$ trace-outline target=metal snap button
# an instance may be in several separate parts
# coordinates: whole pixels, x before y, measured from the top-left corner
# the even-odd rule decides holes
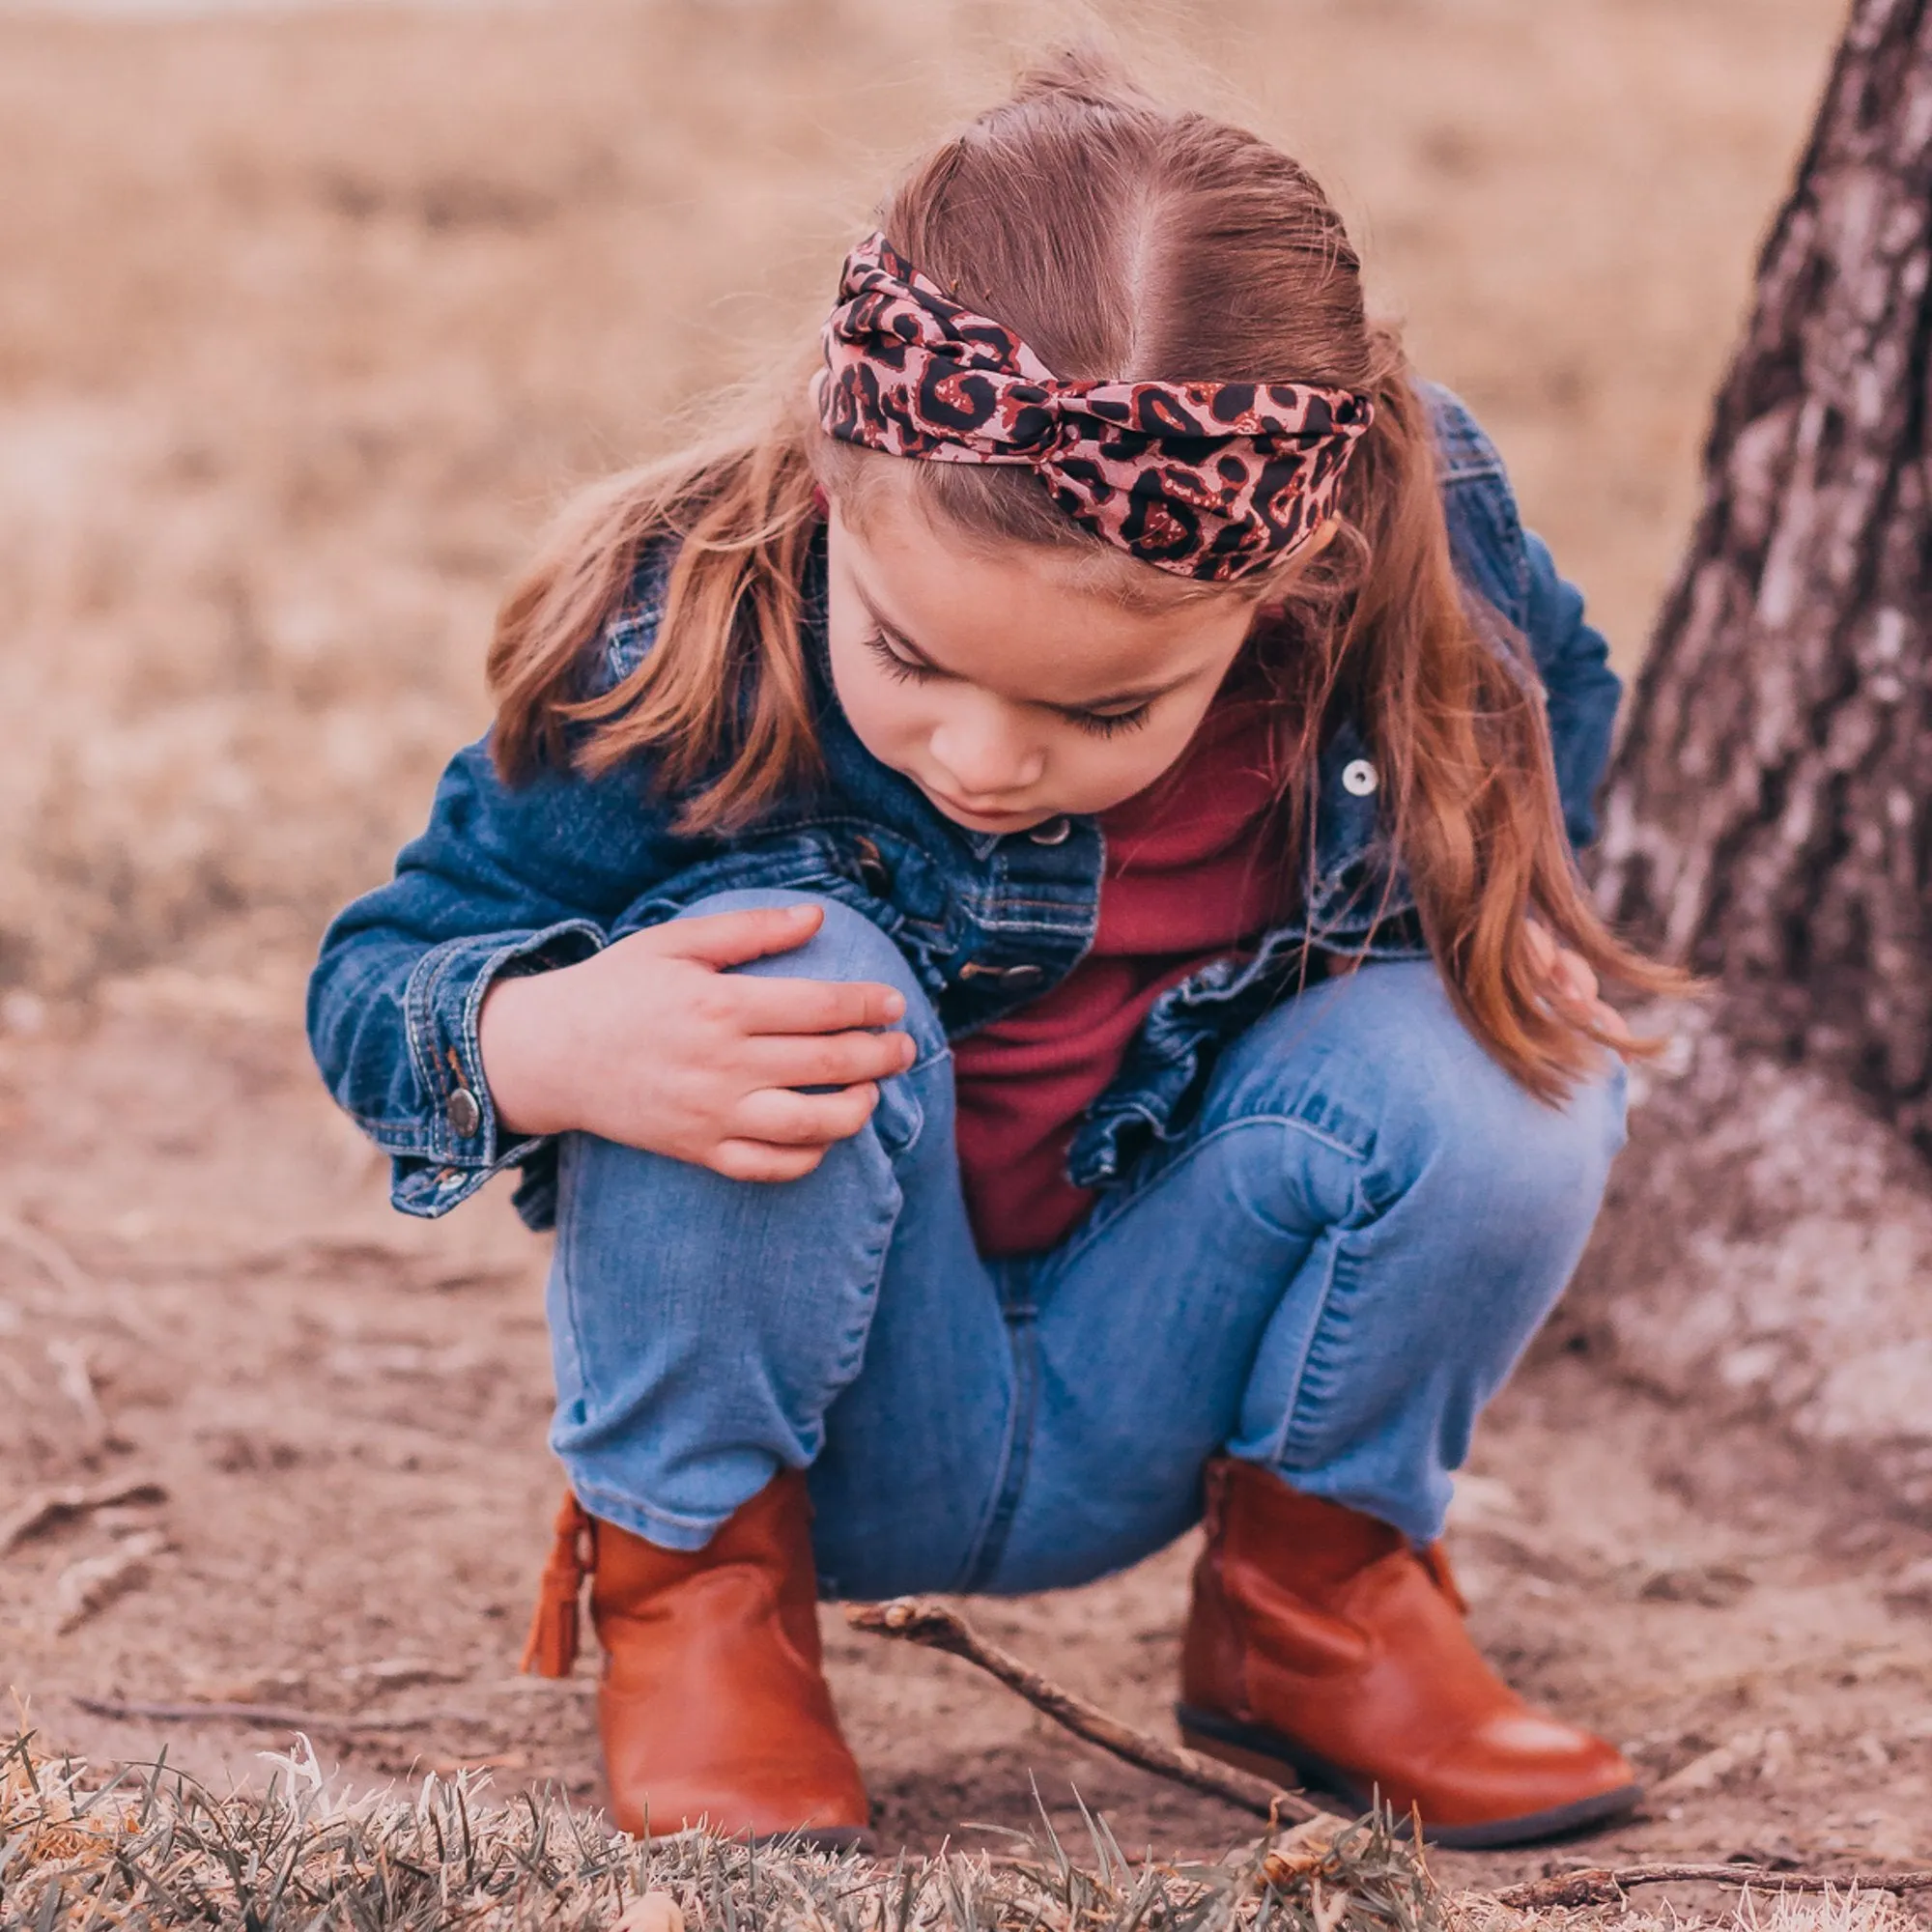
[[[1028,835],[1031,841],[1043,846],[1056,846],[1065,841],[1071,831],[1070,819],[1065,816],[1059,816],[1048,820],[1031,830]]]
[[[1379,780],[1376,767],[1369,760],[1357,758],[1349,762],[1342,771],[1342,783],[1346,791],[1354,796],[1364,797],[1374,794],[1378,787]]]
[[[860,883],[874,896],[883,899],[890,897],[892,886],[892,874],[876,842],[868,838],[861,837],[853,842]]]
[[[482,1117],[480,1105],[475,1095],[466,1087],[457,1087],[449,1096],[445,1110],[449,1125],[459,1137],[467,1138],[476,1133],[481,1123]]]

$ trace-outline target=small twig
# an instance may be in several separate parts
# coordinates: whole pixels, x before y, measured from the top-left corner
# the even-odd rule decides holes
[[[1614,1868],[1599,1867],[1562,1873],[1503,1889],[1492,1895],[1503,1905],[1523,1911],[1619,1904],[1627,1888],[1668,1883],[1705,1883],[1806,1892],[1860,1889],[1903,1893],[1932,1889],[1932,1870],[1897,1873],[1841,1876],[1740,1864],[1689,1864],[1658,1863]]]
[[[132,1536],[102,1553],[71,1563],[55,1582],[50,1614],[51,1627],[57,1634],[68,1634],[128,1591],[139,1588],[149,1580],[151,1560],[165,1548],[165,1537],[156,1530]]]
[[[132,1480],[91,1490],[76,1488],[43,1491],[31,1494],[12,1513],[0,1520],[0,1557],[48,1530],[99,1510],[132,1505],[157,1505],[169,1499],[164,1486],[151,1480]]]
[[[453,1711],[433,1712],[387,1718],[351,1718],[272,1705],[222,1701],[157,1703],[74,1695],[71,1699],[77,1707],[94,1715],[116,1719],[137,1719],[163,1722],[221,1722],[270,1726],[320,1735],[398,1732],[437,1723],[486,1725],[492,1720],[478,1714]]]
[[[1299,1822],[1327,1815],[1300,1795],[1258,1776],[1164,1742],[1130,1725],[1045,1678],[1009,1653],[985,1640],[958,1614],[929,1599],[901,1598],[882,1605],[848,1606],[845,1617],[853,1629],[942,1651],[977,1665],[1077,1736],[1140,1768],[1272,1820]]]
[[[97,1436],[105,1436],[110,1426],[100,1404],[84,1345],[71,1338],[60,1337],[47,1341],[44,1351],[53,1368],[57,1385],[91,1433]]]
[[[71,1297],[71,1305],[86,1305],[97,1286],[93,1278],[56,1238],[13,1213],[0,1210],[0,1246],[10,1247],[30,1259],[54,1284]]]

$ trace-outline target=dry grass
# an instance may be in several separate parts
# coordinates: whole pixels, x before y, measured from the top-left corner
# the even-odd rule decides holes
[[[103,1783],[76,1764],[39,1757],[22,1736],[0,1753],[0,1929],[210,1926],[225,1932],[429,1932],[457,1924],[497,1931],[604,1927],[648,1892],[673,1899],[688,1923],[721,1932],[1441,1932],[1444,1907],[1420,1861],[1375,1818],[1343,1828],[1326,1848],[1285,1860],[1261,1842],[1209,1866],[1129,1861],[1101,1820],[1088,1819],[1092,1865],[1078,1865],[1050,1829],[997,1859],[984,1853],[888,1861],[810,1852],[785,1842],[752,1847],[693,1832],[643,1843],[616,1835],[551,1792],[502,1805],[464,1779],[426,1778],[413,1794],[332,1798],[310,1757],[289,1756],[265,1798],[221,1800],[178,1772],[138,1767]]]
[[[1412,1848],[1391,1836],[1386,1816],[1330,1821],[1237,1848],[1212,1863],[1129,1858],[1102,1819],[1086,1812],[1084,1863],[1046,1823],[1004,1850],[885,1860],[813,1852],[784,1841],[751,1846],[695,1832],[644,1842],[618,1835],[550,1789],[502,1804],[468,1775],[350,1796],[331,1790],[305,1747],[281,1758],[264,1796],[221,1797],[165,1764],[128,1767],[103,1779],[76,1761],[44,1756],[23,1733],[0,1748],[0,1932],[165,1932],[193,1925],[220,1932],[553,1932],[679,1923],[676,1917],[626,1909],[654,1894],[698,1932],[1556,1932],[1581,1918],[1605,1932],[1692,1932],[1711,1921],[1676,1911],[1521,1912],[1486,1893],[1444,1891]],[[1732,1898],[1719,1921],[1733,1932],[1916,1932],[1918,1921],[1892,1896],[1846,1890]]]
[[[893,156],[997,86],[1015,43],[1050,35],[1067,10],[1020,0],[590,0],[516,13],[368,10],[163,19],[0,13],[0,980],[75,990],[99,974],[198,947],[223,959],[306,946],[330,906],[376,876],[420,813],[442,754],[485,719],[477,662],[495,594],[552,499],[573,479],[666,442],[680,406],[809,322],[835,258]],[[1528,502],[1632,656],[1688,519],[1704,404],[1733,333],[1757,232],[1780,189],[1841,12],[1828,0],[1134,0],[1107,15],[1188,49],[1188,91],[1224,87],[1316,163],[1358,218],[1384,300],[1407,315],[1424,364],[1467,392],[1505,440]]]

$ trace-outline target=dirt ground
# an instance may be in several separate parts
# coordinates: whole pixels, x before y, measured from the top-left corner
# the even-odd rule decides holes
[[[51,1742],[109,1761],[155,1753],[218,1779],[259,1779],[287,1728],[103,1719],[76,1699],[258,1701],[312,1713],[317,1748],[356,1784],[430,1766],[494,1765],[498,1790],[550,1778],[595,1802],[590,1661],[560,1685],[513,1675],[556,1482],[542,1445],[549,1381],[539,1304],[543,1256],[497,1196],[434,1229],[388,1215],[368,1158],[314,1089],[281,980],[174,969],[117,983],[88,1037],[8,1042],[0,1069],[0,1462],[13,1487],[157,1483],[166,1501],[127,1507],[26,1543],[0,1565],[0,1666]],[[1710,1435],[1693,1408],[1667,1408],[1607,1379],[1557,1335],[1487,1421],[1452,1534],[1482,1642],[1520,1688],[1622,1741],[1656,1782],[1642,1820],[1605,1840],[1503,1858],[1444,1857],[1452,1879],[1541,1870],[1550,1858],[1676,1855],[1874,1864],[1932,1859],[1932,1533],[1881,1520],[1754,1434]],[[875,1797],[883,1840],[929,1849],[976,1823],[1026,1825],[1034,1787],[1064,1824],[1077,1789],[1129,1846],[1214,1854],[1249,1834],[1247,1820],[1073,1745],[965,1664],[850,1634],[827,1608],[834,1686]],[[985,1629],[1070,1686],[1167,1736],[1189,1550],[1186,1545],[1086,1591],[970,1606]],[[64,1573],[136,1537],[161,1540],[130,1589],[64,1634],[51,1632]],[[386,1720],[376,1732],[332,1732],[340,1720]]]
[[[595,1798],[588,1674],[554,1687],[512,1675],[557,1481],[547,1457],[541,1253],[497,1196],[434,1228],[390,1215],[377,1165],[315,1088],[296,1023],[303,960],[330,905],[382,871],[448,749],[481,721],[480,646],[496,591],[560,486],[666,440],[676,409],[713,379],[742,375],[810,308],[888,155],[990,86],[1009,43],[1057,15],[1002,0],[641,0],[634,7],[99,19],[0,12],[0,1517],[46,1486],[157,1484],[166,1499],[102,1512],[0,1555],[0,1671],[54,1744],[257,1781],[287,1730],[103,1719],[77,1700],[248,1700],[309,1712],[323,1756],[364,1783],[429,1765],[494,1765],[499,1790],[545,1778]],[[1837,0],[1179,0],[1112,10],[1176,36],[1319,165],[1361,220],[1381,298],[1407,315],[1423,365],[1468,393],[1506,446],[1526,502],[1633,660],[1692,508],[1703,410],[1837,24]],[[1588,1852],[1884,1862],[1932,1854],[1932,1534],[1886,1520],[1764,1437],[1623,1388],[1557,1335],[1487,1421],[1453,1535],[1483,1642],[1522,1688],[1624,1741],[1656,1783],[1644,1819]],[[1131,1846],[1217,1851],[1248,1823],[1071,1746],[960,1664],[850,1636],[829,1611],[835,1681],[890,1844],[1028,1821],[1032,1784],[1063,1819],[1076,1787]],[[1188,1550],[1088,1590],[972,1611],[1044,1669],[1143,1723],[1166,1725]],[[123,1593],[60,1633],[77,1566],[129,1554]],[[1564,1851],[1444,1862],[1456,1877],[1536,1869]]]

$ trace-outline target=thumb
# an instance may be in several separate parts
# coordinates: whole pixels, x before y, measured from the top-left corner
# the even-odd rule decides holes
[[[719,970],[796,949],[815,934],[823,921],[822,907],[802,903],[783,907],[764,907],[677,920],[656,929],[661,952],[669,957],[682,958]]]

